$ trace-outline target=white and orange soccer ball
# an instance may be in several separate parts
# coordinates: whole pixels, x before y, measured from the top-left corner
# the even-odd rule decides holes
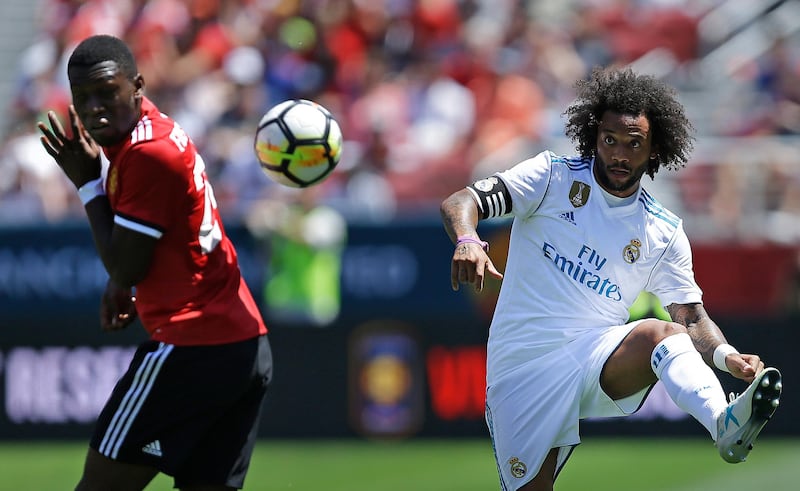
[[[295,99],[282,102],[274,106],[266,112],[259,122],[255,139],[255,152],[262,169],[267,176],[276,182],[286,186],[301,188],[317,184],[324,180],[334,169],[340,160],[343,140],[339,124],[329,111],[315,102],[303,99]]]

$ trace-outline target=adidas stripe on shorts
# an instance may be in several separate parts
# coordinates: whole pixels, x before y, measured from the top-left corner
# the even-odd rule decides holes
[[[269,343],[265,335],[232,344],[206,346],[177,346],[155,341],[148,341],[139,346],[127,371],[117,384],[98,419],[90,446],[106,457],[122,462],[156,467],[160,471],[175,478],[175,487],[201,483],[242,487],[255,442],[262,403],[272,375],[272,359]]]

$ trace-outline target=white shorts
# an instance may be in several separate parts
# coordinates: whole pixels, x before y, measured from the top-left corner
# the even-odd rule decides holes
[[[641,320],[624,325],[590,331],[567,344],[527,363],[507,374],[487,388],[486,419],[493,445],[503,491],[516,490],[535,477],[551,448],[559,448],[556,475],[562,468],[575,446],[580,443],[578,420],[591,417],[609,417],[630,415],[641,406],[650,388],[646,388],[634,395],[618,401],[612,400],[600,387],[600,375],[606,361],[629,333]]]

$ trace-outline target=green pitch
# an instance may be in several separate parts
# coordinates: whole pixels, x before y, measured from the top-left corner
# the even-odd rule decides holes
[[[280,441],[262,440],[256,449],[245,489],[256,490],[401,491],[482,491],[499,489],[489,440],[416,440],[400,442],[334,441],[301,440]],[[734,465],[723,463],[709,439],[609,439],[587,438],[576,450],[556,483],[556,491],[729,491],[734,489],[785,491],[800,489],[800,439],[760,439],[755,449],[746,463]],[[72,489],[79,476],[85,450],[84,442],[32,443],[2,442],[0,446],[0,491],[21,489],[43,491]],[[166,491],[172,489],[171,479],[158,475],[147,491]]]

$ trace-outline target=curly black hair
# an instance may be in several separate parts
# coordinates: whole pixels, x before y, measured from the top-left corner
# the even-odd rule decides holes
[[[72,53],[68,61],[68,69],[77,68],[87,68],[99,63],[109,61],[115,62],[126,77],[132,78],[136,76],[138,72],[134,56],[130,49],[124,41],[113,36],[103,34],[91,36],[81,41]]]
[[[574,142],[581,157],[591,157],[595,153],[599,122],[604,112],[609,110],[622,114],[638,115],[644,114],[650,122],[653,138],[653,147],[657,153],[657,158],[650,160],[647,173],[652,179],[663,164],[668,170],[677,170],[685,165],[693,147],[693,126],[686,116],[682,104],[677,100],[675,90],[652,76],[636,74],[629,68],[613,68],[605,69],[598,67],[593,69],[589,79],[576,82],[575,86],[577,97],[564,113],[568,118],[565,134]]]

